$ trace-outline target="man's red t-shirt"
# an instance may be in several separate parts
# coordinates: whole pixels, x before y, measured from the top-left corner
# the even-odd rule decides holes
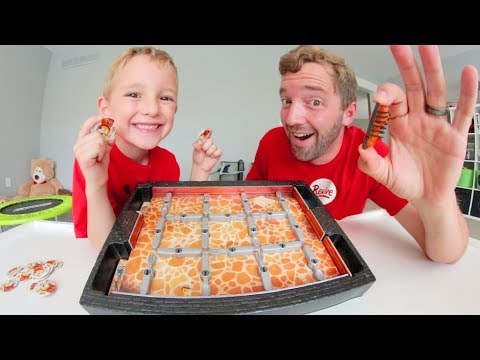
[[[345,129],[343,142],[339,154],[329,163],[321,165],[315,165],[308,162],[297,160],[292,153],[289,142],[282,126],[269,130],[260,141],[253,165],[247,176],[246,180],[283,180],[302,181],[306,182],[319,198],[333,217],[338,220],[350,215],[361,214],[369,198],[391,215],[395,215],[407,204],[406,200],[396,196],[388,189],[360,170],[358,166],[358,160],[359,156],[358,147],[363,141],[366,133],[360,128],[352,126]],[[380,155],[384,157],[388,154],[389,148],[385,143],[380,140],[376,143],[375,148]]]
[[[116,216],[118,217],[130,195],[134,190],[138,183],[145,182],[168,181],[178,181],[180,177],[180,169],[175,157],[172,153],[165,149],[158,146],[151,150],[148,165],[142,165],[127,157],[114,145],[111,150],[108,172],[108,179],[107,190],[109,199]],[[87,205],[85,191],[85,179],[76,159],[75,159],[73,172],[72,207],[72,213],[75,235],[78,239],[87,237]]]

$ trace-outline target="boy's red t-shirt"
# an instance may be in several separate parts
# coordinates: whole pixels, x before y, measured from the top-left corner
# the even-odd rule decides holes
[[[257,151],[253,165],[247,176],[246,180],[283,180],[302,181],[306,182],[319,198],[333,217],[338,220],[350,215],[362,213],[369,198],[382,208],[386,209],[390,215],[395,215],[407,204],[407,200],[397,197],[388,189],[360,170],[358,166],[359,153],[358,148],[365,138],[365,132],[358,127],[352,126],[345,129],[343,142],[339,154],[329,163],[321,165],[315,165],[308,162],[297,160],[292,153],[289,142],[283,127],[274,128],[267,132],[261,140]],[[380,155],[384,157],[388,154],[389,148],[382,140],[376,142],[375,148]]]
[[[149,162],[147,165],[142,165],[127,157],[114,145],[111,150],[110,157],[110,162],[108,170],[108,179],[107,190],[109,199],[115,214],[118,217],[130,195],[134,190],[138,183],[145,182],[168,181],[178,181],[180,177],[180,169],[174,154],[165,149],[158,146],[151,150]],[[85,191],[85,179],[76,159],[75,158],[73,173],[72,204],[72,214],[74,225],[75,236],[78,238],[87,238],[87,205]]]

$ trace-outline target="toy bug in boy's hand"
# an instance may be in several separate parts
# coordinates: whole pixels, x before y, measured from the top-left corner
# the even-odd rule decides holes
[[[387,126],[388,118],[389,120],[389,110],[388,106],[380,105],[377,103],[372,114],[366,134],[366,136],[363,142],[362,147],[365,149],[374,146],[378,139],[381,138],[385,131],[384,130]]]
[[[92,129],[91,132],[97,131],[104,136],[107,140],[111,138],[112,138],[116,131],[115,127],[113,126],[114,120],[110,118],[104,117],[106,118],[102,118]]]
[[[200,133],[196,140],[198,143],[202,144],[209,138],[210,138],[212,131],[209,127],[208,129],[206,129]]]

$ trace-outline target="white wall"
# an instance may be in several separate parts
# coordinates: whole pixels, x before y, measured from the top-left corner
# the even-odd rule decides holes
[[[42,107],[45,84],[51,55],[50,51],[40,45],[0,45],[0,110],[0,195],[7,197],[15,195],[19,186],[25,182],[31,179],[29,172],[31,159],[39,156],[40,146],[40,116]],[[5,180],[8,176],[11,180],[11,188],[5,188]]]
[[[476,49],[472,50],[448,58],[443,61],[443,65],[444,67],[446,80],[449,85],[447,88],[447,102],[457,102],[460,94],[460,85],[461,71],[465,65],[470,64],[476,67],[480,73],[480,49]],[[480,98],[478,101],[480,102]]]
[[[200,131],[207,127],[212,127],[214,140],[223,150],[222,160],[233,161],[244,159],[247,168],[253,160],[260,138],[270,128],[279,125],[280,102],[278,92],[280,77],[278,73],[278,61],[281,56],[295,45],[255,46],[208,45],[204,46],[170,45],[166,46],[158,45],[173,56],[179,71],[179,107],[172,132],[159,144],[175,153],[181,168],[181,180],[188,180],[191,166],[192,143]],[[41,126],[40,149],[42,156],[53,158],[57,162],[56,175],[64,186],[71,189],[73,158],[72,148],[80,126],[89,116],[97,114],[96,101],[101,94],[109,63],[129,45],[101,46],[86,45],[52,55],[45,92]],[[62,69],[62,62],[75,57],[86,56],[98,53],[98,60],[91,64],[66,69]]]
[[[0,103],[2,114],[0,137],[0,195],[11,196],[28,177],[30,159],[36,157],[49,157],[56,161],[56,175],[65,187],[70,188],[73,159],[72,147],[79,127],[87,117],[97,113],[96,101],[101,92],[109,64],[128,45],[91,45],[68,49],[63,53],[52,54],[40,45],[0,46],[0,80],[2,84]],[[277,68],[279,57],[295,45],[255,46],[187,46],[160,46],[172,54],[178,66],[180,79],[179,108],[174,129],[161,145],[175,153],[181,166],[181,180],[188,179],[191,160],[191,143],[200,130],[207,126],[214,128],[214,138],[225,151],[222,160],[235,161],[242,158],[248,166],[252,160],[260,138],[267,129],[280,124],[279,117],[280,104],[278,94],[279,76]],[[480,64],[480,51],[473,50],[448,59],[444,63],[444,69],[447,79],[454,78],[457,85],[462,66],[467,63]],[[62,69],[62,61],[97,53],[99,59],[93,63],[68,69]],[[458,88],[449,86],[449,101],[455,101],[458,96]],[[5,189],[5,177],[12,177],[12,188]],[[355,65],[358,75],[367,78],[360,64]],[[357,59],[350,56],[346,59],[353,64]]]

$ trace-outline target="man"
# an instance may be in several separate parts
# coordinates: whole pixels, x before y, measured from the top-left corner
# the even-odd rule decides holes
[[[418,46],[425,75],[425,84],[410,46],[390,46],[405,86],[405,92],[395,84],[386,83],[381,85],[373,96],[373,101],[389,107],[390,148],[380,140],[374,147],[363,149],[364,131],[352,125],[357,111],[356,97],[357,85],[354,73],[343,59],[323,49],[311,46],[300,46],[281,57],[279,68],[281,76],[280,96],[282,104],[281,113],[282,127],[275,128],[266,133],[260,142],[252,168],[247,176],[247,180],[304,180],[319,197],[335,219],[339,220],[346,216],[361,213],[369,198],[389,212],[412,235],[429,258],[435,262],[454,263],[462,257],[468,242],[468,227],[457,203],[454,190],[462,168],[467,140],[477,94],[478,73],[475,67],[468,65],[463,70],[461,80],[461,94],[452,124],[447,121],[446,89],[438,46]]]

